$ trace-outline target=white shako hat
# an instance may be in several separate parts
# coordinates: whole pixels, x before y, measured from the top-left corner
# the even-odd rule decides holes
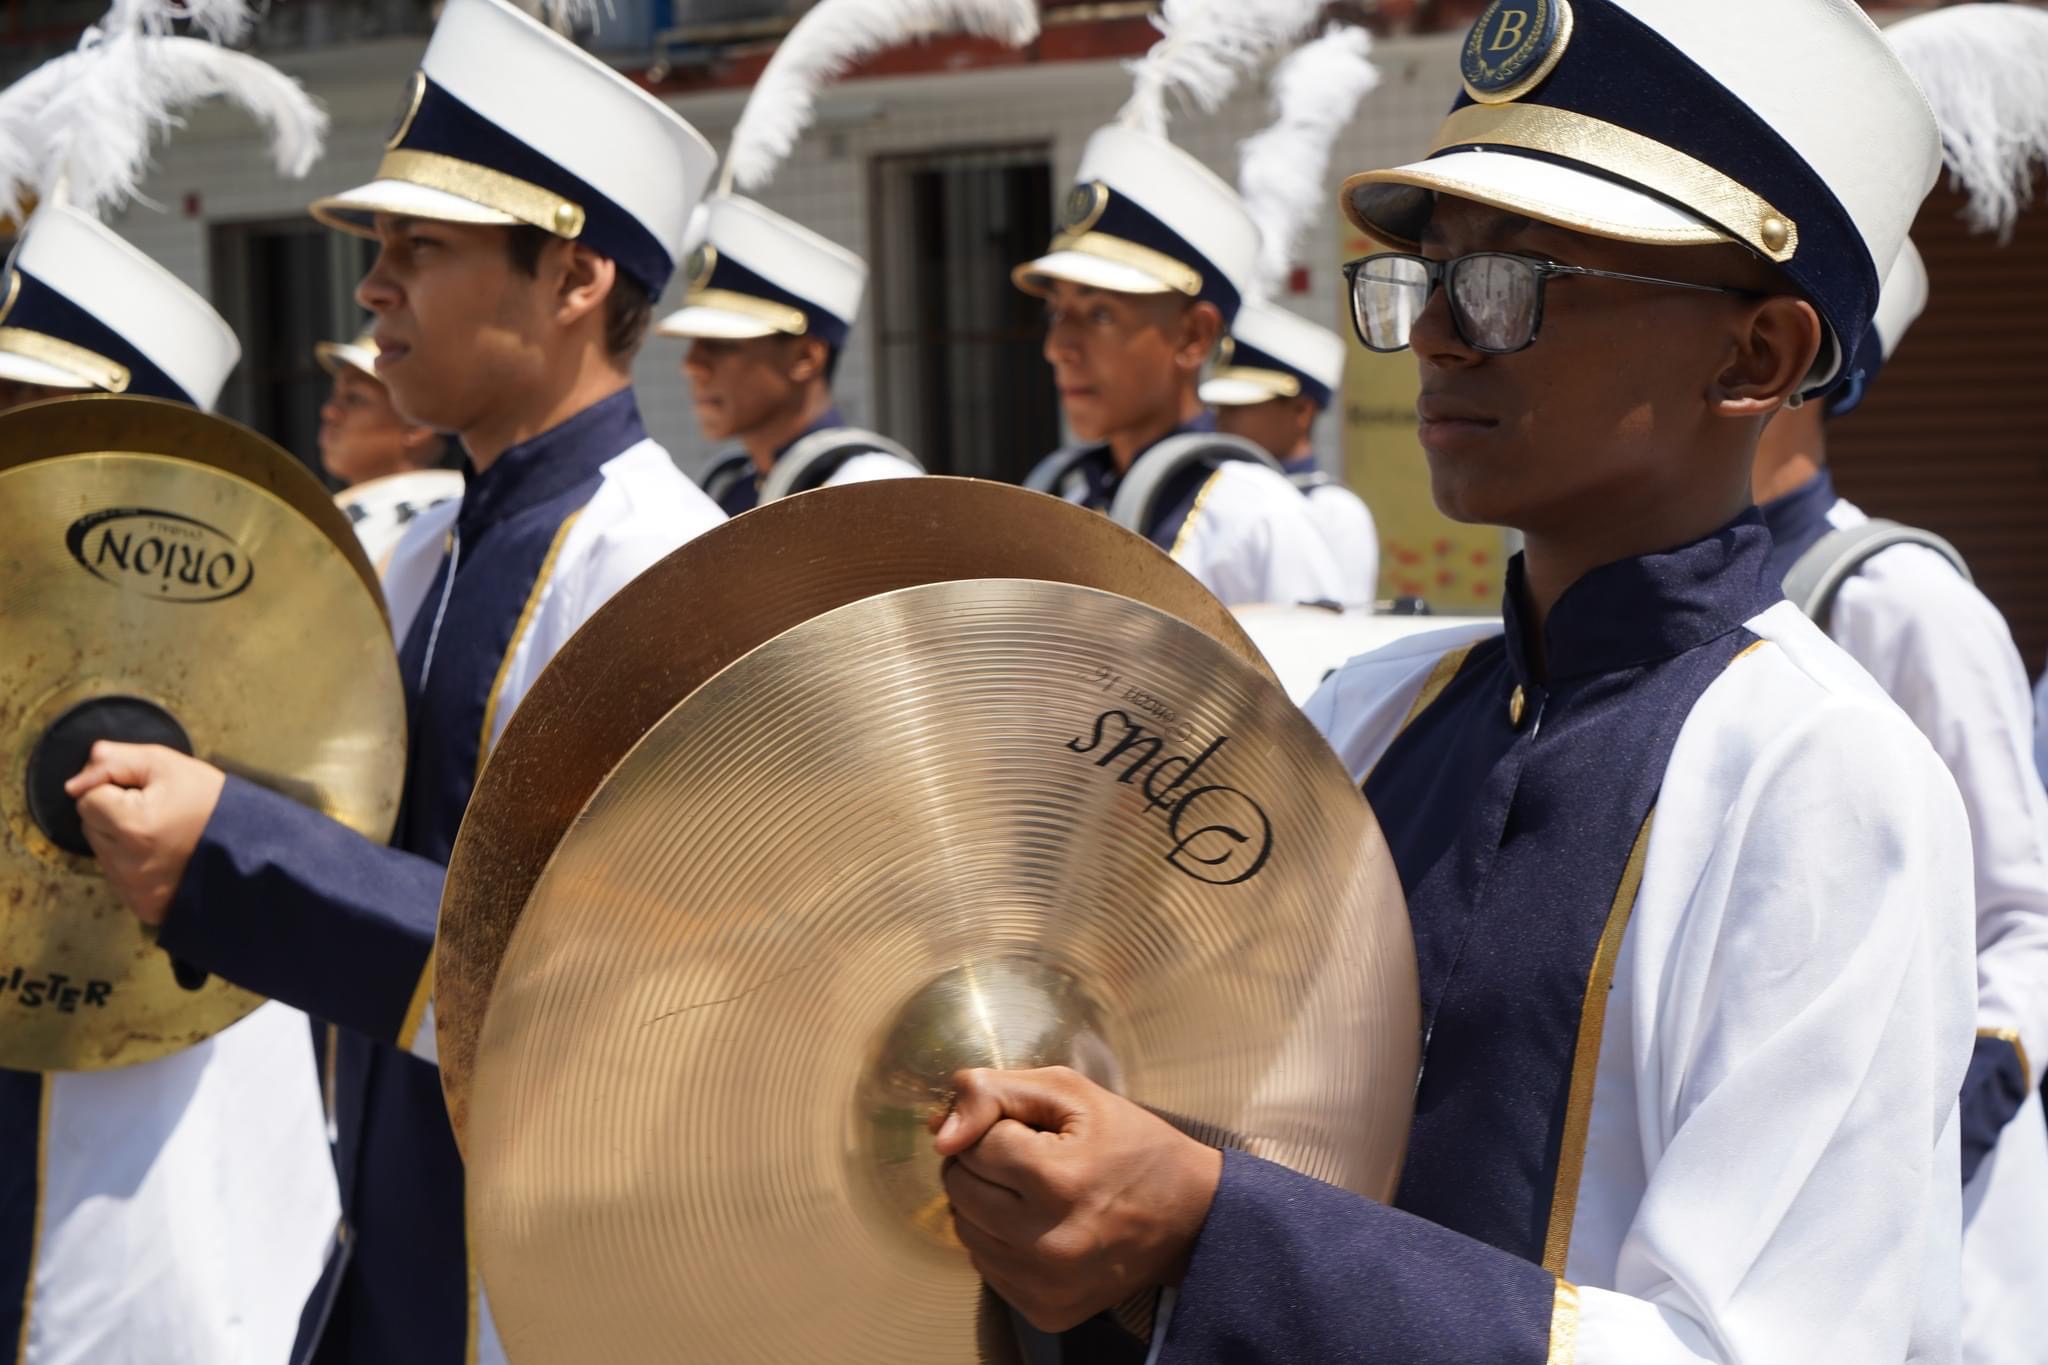
[[[750,199],[728,193],[708,199],[689,240],[684,307],[660,321],[656,331],[669,337],[742,339],[778,334],[817,336],[836,349],[843,347],[860,310],[868,273],[866,263],[854,253]]]
[[[1826,415],[1833,417],[1845,415],[1859,406],[1885,364],[1926,307],[1929,296],[1929,278],[1923,258],[1910,239],[1903,246],[1885,282],[1874,319],[1851,360],[1847,377],[1830,398]]]
[[[1061,223],[1048,254],[1014,268],[1012,279],[1025,292],[1043,295],[1052,279],[1118,292],[1144,294],[1175,292],[1214,303],[1229,326],[1258,272],[1259,230],[1234,190],[1195,158],[1162,137],[1121,123],[1094,132],[1083,152],[1075,185],[1065,200]]]
[[[374,181],[312,205],[315,219],[342,230],[368,236],[374,212],[461,223],[531,225],[606,255],[653,297],[663,290],[682,255],[687,226],[716,162],[711,146],[694,128],[659,100],[567,39],[500,0],[447,0],[407,94]]]
[[[0,281],[0,377],[56,389],[95,390],[167,399],[210,410],[242,352],[232,329],[204,299],[162,266],[91,217],[69,206],[50,202],[32,215]]]
[[[1237,314],[1222,362],[1200,388],[1201,401],[1210,405],[1237,406],[1256,404],[1278,398],[1309,397],[1320,410],[1329,406],[1342,376],[1347,347],[1341,336],[1273,303],[1255,299],[1247,301]]]
[[[1345,212],[1368,236],[1412,250],[1440,192],[1595,236],[1660,245],[1739,242],[1775,266],[1813,302],[1831,334],[1808,384],[1810,393],[1833,383],[1876,312],[1880,287],[1941,164],[1941,139],[1926,98],[1869,18],[1846,0],[1493,0],[1461,46],[1462,91],[1424,161],[1352,176],[1341,191]]]
[[[330,375],[336,375],[345,369],[352,370],[382,382],[374,366],[380,349],[374,338],[374,331],[366,325],[355,338],[347,342],[327,341],[316,343],[315,354],[317,363]]]

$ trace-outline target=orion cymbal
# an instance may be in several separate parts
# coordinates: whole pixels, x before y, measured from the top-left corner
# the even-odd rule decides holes
[[[303,465],[260,434],[225,417],[157,398],[93,393],[46,400],[6,411],[6,441],[0,444],[0,470],[61,455],[128,450],[167,456],[207,465],[247,481],[285,503],[315,525],[337,547],[384,611],[381,588],[376,570],[325,486]]]
[[[744,653],[818,614],[876,594],[925,583],[985,577],[1031,578],[1103,588],[1149,604],[1204,631],[1263,672],[1267,665],[1227,609],[1164,553],[1095,512],[1006,484],[929,477],[845,485],[779,500],[726,523],[686,544],[617,593],[556,655],[514,714],[474,790],[452,854],[436,939],[434,1009],[440,1071],[458,1141],[463,1139],[477,1030],[513,926],[556,843],[607,772],[678,701]]]
[[[980,1283],[953,1235],[926,1120],[949,1103],[949,1076],[963,1066],[1070,1064],[1194,1131],[1376,1198],[1391,1195],[1410,1120],[1419,1013],[1412,938],[1389,854],[1368,809],[1329,747],[1268,677],[1197,629],[1128,599],[1064,584],[987,580],[936,584],[863,600],[798,625],[719,673],[659,722],[609,775],[561,842],[511,940],[481,1034],[468,1136],[469,1225],[501,1338],[512,1361],[952,1363],[976,1358]]]
[[[387,836],[395,815],[405,759],[403,693],[381,599],[365,585],[361,551],[325,492],[284,452],[233,424],[153,399],[84,398],[41,404],[0,415],[0,608],[8,646],[0,654],[0,1066],[25,1070],[93,1070],[143,1062],[197,1042],[249,1013],[261,1000],[216,979],[180,985],[170,960],[107,886],[82,837],[75,805],[61,791],[98,737],[167,743],[306,803],[375,839]]]

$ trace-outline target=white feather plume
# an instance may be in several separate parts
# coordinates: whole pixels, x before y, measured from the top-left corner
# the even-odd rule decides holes
[[[1260,284],[1270,294],[1285,276],[1302,232],[1317,214],[1326,210],[1331,198],[1325,182],[1334,139],[1347,127],[1364,97],[1379,85],[1380,74],[1370,59],[1371,37],[1363,28],[1332,24],[1322,36],[1298,49],[1277,66],[1269,84],[1275,121],[1240,145],[1239,190],[1261,234]]]
[[[61,179],[73,203],[88,213],[104,215],[131,200],[149,169],[153,144],[160,135],[183,125],[182,111],[211,98],[227,98],[251,114],[267,129],[273,159],[282,175],[302,177],[323,151],[327,114],[295,80],[256,57],[199,39],[129,33],[111,35],[75,54],[74,63],[33,115],[32,145],[37,149],[35,191],[43,195]]]
[[[1167,98],[1175,93],[1205,112],[1215,112],[1245,76],[1273,53],[1293,44],[1310,26],[1323,8],[1323,0],[1164,0],[1153,22],[1163,35],[1144,56],[1130,63],[1134,92],[1117,117],[1120,123],[1163,137],[1168,121]]]
[[[66,85],[82,58],[75,51],[52,59],[0,91],[0,218],[12,213],[38,195],[45,181],[44,166],[48,156],[37,126],[43,106]]]
[[[786,35],[759,77],[733,133],[726,158],[722,188],[754,189],[767,183],[814,118],[816,93],[863,57],[942,33],[963,32],[994,39],[1014,48],[1034,41],[1040,28],[1036,0],[820,0]]]
[[[1969,197],[1965,218],[1978,231],[1997,231],[2002,240],[2010,238],[2018,212],[2033,194],[2036,161],[2048,161],[2048,13],[2025,4],[1977,3],[1944,8],[1901,22],[1886,31],[1895,51],[1926,91],[1942,131],[1945,159],[1954,180]]]

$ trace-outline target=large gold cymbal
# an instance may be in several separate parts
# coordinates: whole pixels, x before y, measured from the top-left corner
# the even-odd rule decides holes
[[[76,808],[60,791],[98,736],[170,743],[321,810],[372,838],[385,838],[395,816],[405,757],[403,692],[381,600],[363,581],[361,554],[343,516],[288,454],[230,423],[152,399],[63,399],[0,415],[0,611],[7,646],[0,650],[0,1066],[25,1070],[94,1070],[147,1061],[208,1037],[260,1004],[259,998],[212,978],[189,990],[175,980],[172,963],[110,891],[78,832]],[[303,497],[301,480],[311,486],[321,518],[309,518]]]
[[[1061,584],[991,580],[928,585],[857,602],[793,628],[704,683],[621,761],[562,840],[510,942],[482,1030],[468,1137],[469,1225],[501,1338],[517,1365],[560,1361],[953,1363],[977,1358],[979,1283],[952,1235],[925,1120],[948,1102],[947,1079],[958,1066],[1072,1064],[1194,1130],[1374,1197],[1390,1195],[1405,1143],[1417,1057],[1418,1004],[1412,941],[1391,861],[1370,813],[1331,750],[1270,679],[1197,629],[1125,598]]]
[[[225,417],[157,398],[93,393],[47,400],[6,411],[5,439],[0,441],[0,469],[68,454],[129,450],[165,455],[213,467],[251,483],[285,503],[315,525],[335,545],[384,611],[383,597],[376,570],[353,531],[351,523],[322,483],[302,464],[262,435]]]
[[[434,1010],[440,1071],[458,1141],[463,1139],[477,1032],[513,926],[562,834],[614,764],[675,704],[726,665],[792,626],[864,597],[926,583],[986,577],[1032,578],[1106,589],[1149,604],[1208,633],[1263,672],[1266,663],[1228,610],[1165,554],[1100,514],[1013,486],[955,478],[919,478],[827,488],[768,504],[692,540],[617,593],[556,655],[511,719],[472,795],[451,858],[436,942]]]

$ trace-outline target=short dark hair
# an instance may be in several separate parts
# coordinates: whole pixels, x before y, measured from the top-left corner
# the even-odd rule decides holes
[[[619,271],[604,306],[604,331],[607,350],[611,358],[622,366],[630,363],[643,343],[652,319],[655,300],[631,277]],[[518,224],[508,229],[508,251],[514,267],[530,277],[537,276],[540,258],[548,244],[560,239],[540,228],[525,224]]]

